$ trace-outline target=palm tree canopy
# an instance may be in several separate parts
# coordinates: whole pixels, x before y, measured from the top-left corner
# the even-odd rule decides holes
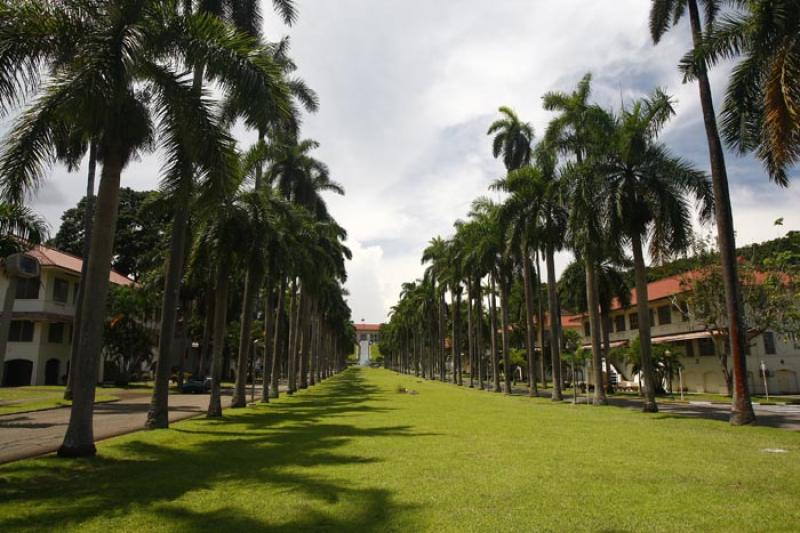
[[[631,106],[623,108],[615,121],[614,133],[610,138],[606,156],[598,161],[597,169],[605,177],[607,192],[605,201],[610,235],[624,239],[636,235],[650,237],[650,255],[657,260],[665,259],[673,254],[685,251],[691,245],[691,208],[687,197],[692,194],[701,204],[701,219],[709,221],[713,212],[713,197],[709,178],[687,162],[672,155],[666,147],[657,140],[661,130],[674,112],[671,99],[662,90],[656,90],[651,96],[635,101]]]
[[[528,123],[523,123],[511,108],[503,106],[498,109],[503,117],[491,123],[486,135],[494,135],[492,143],[492,152],[495,159],[502,155],[503,163],[507,170],[514,170],[530,163],[531,157],[531,146],[534,136],[533,127]]]
[[[752,152],[763,162],[770,178],[781,186],[789,186],[788,169],[800,162],[800,32],[800,4],[794,0],[767,0],[761,1],[736,2],[739,9],[727,12],[715,21],[700,47],[685,56],[681,65],[687,80],[695,78],[698,66],[712,65],[727,59],[739,59],[732,71],[721,113],[722,133],[727,143],[741,153]]]

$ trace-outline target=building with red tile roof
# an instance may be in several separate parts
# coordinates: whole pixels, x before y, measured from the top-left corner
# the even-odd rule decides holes
[[[70,254],[45,246],[38,246],[27,253],[39,261],[41,269],[40,277],[18,280],[3,376],[3,386],[62,384],[67,372],[71,343],[75,310],[82,260]],[[113,270],[109,276],[110,283],[121,286],[129,286],[135,284],[132,280]],[[8,278],[0,275],[0,289],[4,295],[8,287]]]

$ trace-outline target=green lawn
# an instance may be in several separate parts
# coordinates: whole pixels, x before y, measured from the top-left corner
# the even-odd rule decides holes
[[[0,388],[0,414],[9,414],[26,412],[70,406],[72,402],[63,400],[64,386],[26,386],[24,387]],[[120,389],[108,389],[98,388],[96,394],[96,402],[106,402],[118,400]]]
[[[725,423],[676,417],[668,414],[646,415],[632,410],[552,403],[548,400],[511,397],[422,381],[377,369],[352,369],[318,386],[267,406],[227,412],[224,421],[197,419],[174,425],[170,430],[137,433],[100,443],[98,459],[84,461],[44,458],[0,466],[0,527],[1,531],[67,529],[86,531],[423,531],[797,531],[800,526],[800,433],[768,428],[732,428]],[[784,448],[788,453],[765,453],[764,448]],[[397,393],[400,386],[418,394]]]

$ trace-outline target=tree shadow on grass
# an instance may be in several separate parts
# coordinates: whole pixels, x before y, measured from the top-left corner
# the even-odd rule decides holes
[[[378,462],[374,457],[347,454],[341,449],[354,439],[423,437],[408,426],[361,427],[346,423],[350,414],[388,411],[373,405],[385,392],[365,382],[358,371],[349,371],[284,403],[238,412],[223,420],[196,421],[161,433],[139,433],[111,445],[113,453],[89,460],[65,461],[52,457],[8,465],[0,469],[0,499],[8,509],[0,514],[0,530],[48,529],[58,524],[73,528],[94,517],[120,517],[143,509],[158,514],[165,530],[209,529],[278,531],[304,529],[343,531],[379,530],[394,513],[413,512],[413,508],[393,503],[391,490],[332,480],[329,474],[339,467]],[[290,501],[303,501],[303,512],[281,523],[273,515],[267,520],[255,510],[242,511],[241,507],[212,508],[202,513],[177,500],[195,491],[218,491],[220,501],[228,502],[229,491],[246,491],[250,487],[270,494],[290,492]],[[261,499],[257,504],[267,506],[271,502]]]

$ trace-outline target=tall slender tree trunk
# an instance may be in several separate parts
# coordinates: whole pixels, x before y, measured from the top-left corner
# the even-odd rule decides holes
[[[58,451],[59,456],[72,457],[93,456],[96,452],[93,435],[93,409],[101,350],[111,263],[118,211],[120,180],[123,164],[121,146],[112,140],[105,152],[95,217],[93,224],[93,237],[88,259],[85,287],[86,301],[94,304],[84,307],[79,333],[80,337],[79,350],[80,356],[73,369],[76,373],[73,388],[73,400],[68,427],[62,444]]]
[[[279,398],[279,382],[281,370],[280,361],[282,320],[286,288],[286,280],[285,276],[281,276],[281,282],[278,289],[274,329],[271,372],[271,387],[270,396],[273,398]]]
[[[206,301],[203,333],[201,341],[200,352],[200,359],[198,365],[198,375],[204,379],[208,374],[208,362],[210,358],[213,328],[214,304],[214,289],[206,291],[205,297]]]
[[[747,346],[744,314],[738,277],[734,226],[728,181],[723,149],[717,126],[716,117],[710,84],[706,69],[702,65],[698,70],[698,82],[709,151],[713,191],[715,199],[715,214],[726,300],[726,308],[729,325],[729,342],[733,371],[734,391],[730,419],[731,424],[738,426],[755,423],[755,415],[752,406],[748,384],[745,351]],[[702,43],[702,27],[696,0],[688,0],[694,48],[699,48]]]
[[[483,340],[483,297],[480,277],[476,281],[476,354],[478,369],[479,388],[484,391],[485,385],[485,356]]]
[[[446,315],[444,295],[444,287],[440,285],[440,294],[438,298],[438,313],[439,317],[438,322],[438,328],[439,336],[438,340],[439,346],[439,357],[438,361],[439,371],[439,379],[444,382],[447,381],[446,366],[446,348],[445,344],[446,332]]]
[[[303,303],[304,303],[299,320],[301,325],[300,329],[301,335],[300,343],[298,352],[299,362],[299,388],[304,389],[308,388],[308,377],[310,345],[310,335],[311,331],[310,322],[312,304],[310,295],[304,293]]]
[[[496,290],[495,276],[491,273],[490,278],[490,312],[491,334],[491,361],[494,392],[501,392],[498,368],[497,326]]]
[[[454,293],[455,293],[453,305],[453,341],[454,377],[454,382],[459,386],[463,386],[462,366],[461,343],[461,296],[462,290],[460,286],[456,286]]]
[[[298,296],[297,283],[294,278],[292,281],[291,296],[289,308],[288,350],[287,363],[287,394],[293,394],[296,389],[296,363],[295,359],[296,349],[296,337],[297,323],[296,319],[298,306]]]
[[[246,387],[247,365],[252,346],[252,329],[256,302],[263,278],[263,271],[261,267],[255,264],[258,260],[256,252],[252,251],[249,260],[249,267],[245,275],[242,310],[240,320],[240,339],[237,359],[235,387],[231,407],[236,408],[246,407]]]
[[[162,313],[159,341],[159,352],[154,386],[147,418],[144,428],[151,429],[167,428],[169,426],[168,407],[169,381],[171,372],[171,356],[173,349],[181,280],[185,253],[188,222],[188,214],[189,190],[183,190],[176,202],[163,298]],[[183,206],[179,204],[188,204]]]
[[[263,374],[262,384],[263,382],[261,402],[268,403],[270,394],[270,386],[272,374],[271,374],[273,366],[272,361],[273,357],[272,344],[272,334],[273,326],[272,322],[273,314],[273,303],[274,299],[273,292],[271,285],[267,282],[264,301],[264,327],[263,331],[264,343]]]
[[[92,140],[89,144],[89,152],[86,195],[86,201],[83,220],[84,228],[84,241],[82,249],[82,263],[75,305],[75,312],[73,321],[71,347],[70,363],[64,395],[64,400],[71,400],[74,383],[74,374],[73,370],[76,366],[79,356],[80,322],[82,317],[86,275],[88,268],[88,257],[91,245],[95,203],[95,193],[94,195],[97,157],[96,152],[96,143]]]
[[[552,401],[563,401],[562,391],[560,345],[561,333],[560,329],[561,325],[561,319],[558,301],[557,286],[554,261],[554,252],[552,247],[547,247],[546,252],[547,285],[548,297],[548,307],[550,318],[550,339],[551,361],[553,369],[553,384]]]
[[[644,380],[643,389],[644,397],[643,412],[657,412],[658,408],[655,399],[655,384],[651,345],[651,327],[649,313],[649,302],[646,273],[646,268],[643,255],[641,235],[634,232],[631,238],[634,266],[640,346],[641,368]]]
[[[222,417],[221,392],[221,383],[223,375],[224,343],[227,321],[227,316],[230,262],[225,257],[218,261],[215,285],[215,294],[213,340],[211,363],[212,371],[212,383],[207,414],[208,418]]]
[[[510,332],[509,307],[509,292],[508,281],[502,274],[500,278],[502,331],[501,335],[503,354],[504,372],[503,370],[504,380],[505,394],[508,395],[512,394],[511,385],[512,370],[511,367],[509,338]]]
[[[529,396],[537,396],[537,390],[535,364],[534,318],[535,314],[533,298],[533,290],[532,269],[528,246],[526,244],[523,248],[522,260],[523,264],[523,278],[525,305],[526,327],[526,342],[528,369],[528,374]]]
[[[590,323],[591,343],[592,344],[593,380],[595,385],[593,403],[596,405],[607,405],[607,400],[603,383],[602,358],[600,336],[600,327],[599,308],[595,262],[593,254],[587,249],[584,255],[587,292],[587,304]]]
[[[469,361],[470,368],[469,369],[470,376],[469,381],[469,388],[474,388],[474,381],[476,365],[475,354],[474,332],[473,309],[473,288],[471,280],[467,279],[467,328],[468,332],[467,339],[468,343]]]

